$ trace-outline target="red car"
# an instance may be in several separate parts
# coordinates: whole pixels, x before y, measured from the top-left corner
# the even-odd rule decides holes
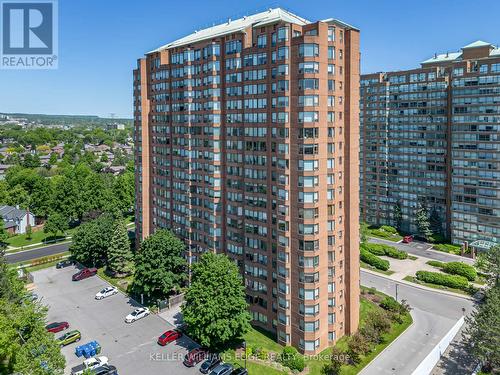
[[[49,324],[45,327],[48,332],[56,333],[64,330],[69,328],[69,323],[67,322],[54,322]]]
[[[72,280],[75,281],[83,280],[84,279],[93,276],[97,274],[97,268],[85,268],[80,271],[72,276]]]
[[[182,333],[176,330],[171,330],[164,332],[158,339],[158,341],[157,341],[159,345],[164,346],[171,342],[172,342],[178,339],[182,336]]]
[[[404,236],[403,241],[403,243],[411,243],[413,240],[413,236],[411,235],[407,235],[409,236]]]
[[[197,348],[190,351],[185,355],[183,363],[186,367],[192,367],[196,366],[199,362],[203,361],[207,356],[208,358],[208,353],[209,352],[204,349],[201,348]]]

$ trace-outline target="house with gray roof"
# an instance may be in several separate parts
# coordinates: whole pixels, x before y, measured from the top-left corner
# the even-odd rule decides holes
[[[12,234],[22,234],[26,233],[26,229],[28,225],[35,226],[35,216],[30,212],[24,209],[20,209],[18,206],[14,207],[12,206],[2,205],[0,208],[0,215],[4,222],[4,226],[7,231]]]

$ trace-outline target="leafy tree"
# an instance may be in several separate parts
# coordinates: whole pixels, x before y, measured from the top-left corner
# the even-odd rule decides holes
[[[52,200],[52,210],[61,214],[71,220],[77,218],[79,213],[78,206],[79,208],[79,193],[81,189],[77,185],[73,179],[64,175],[54,177],[54,184]]]
[[[441,234],[442,232],[442,221],[440,216],[436,208],[434,207],[431,212],[429,219],[430,227],[433,233],[437,234]]]
[[[58,154],[54,152],[55,153],[51,153],[49,160],[49,165],[51,165],[52,166],[57,164],[58,156]]]
[[[215,349],[223,348],[227,343],[242,336],[249,328],[250,316],[247,310],[243,280],[235,263],[223,254],[217,255],[210,252],[202,255],[198,262],[192,266],[192,277],[191,284],[185,296],[185,303],[182,307],[183,318],[188,328],[189,333],[202,345]]]
[[[5,229],[5,225],[2,217],[0,217],[0,250],[4,249],[8,246],[7,245],[5,242],[8,238],[9,236],[7,230]]]
[[[29,153],[24,156],[23,166],[27,168],[36,168],[40,167],[41,163],[40,164],[40,159],[39,155],[35,154],[33,155]]]
[[[127,172],[114,178],[113,183],[112,190],[112,194],[115,201],[114,206],[123,213],[126,214],[132,211],[134,206],[135,196],[135,177],[133,173]]]
[[[28,193],[21,185],[17,185],[13,188],[9,190],[6,202],[8,205],[15,206],[19,205],[20,207],[24,208],[28,207],[30,198]]]
[[[166,297],[175,290],[180,288],[186,279],[186,262],[182,255],[185,250],[185,244],[171,232],[167,230],[160,230],[147,238],[143,241],[138,252],[135,257],[135,269],[133,289],[138,294],[142,293],[149,297],[162,298]]]
[[[369,233],[369,224],[368,224],[365,222],[361,222],[360,225],[360,239],[361,243],[364,243],[368,241]]]
[[[466,327],[463,336],[469,347],[470,352],[488,366],[494,369],[493,374],[500,369],[500,286],[496,285],[487,291],[484,302],[478,305],[471,315],[466,318]]]
[[[114,273],[120,275],[129,273],[131,270],[130,268],[133,256],[131,251],[127,228],[123,219],[114,220],[113,232],[108,250],[108,269]]]
[[[500,244],[492,247],[487,251],[478,254],[475,266],[479,270],[483,273],[489,275],[488,282],[491,287],[495,286],[500,287]]]
[[[358,364],[360,361],[360,356],[365,354],[369,352],[370,348],[370,341],[366,339],[361,333],[356,333],[350,337],[348,341],[348,350],[347,352],[353,364]]]
[[[70,251],[74,259],[82,263],[90,265],[90,264],[101,265],[106,264],[107,260],[107,252],[109,245],[109,239],[111,238],[113,231],[113,217],[108,214],[104,214],[96,219],[85,223],[81,225],[73,236],[73,242],[70,248]]]
[[[341,371],[341,367],[346,364],[347,364],[347,360],[348,356],[346,352],[342,350],[335,346],[331,350],[331,361],[323,367],[322,372],[325,375],[339,375]]]
[[[27,225],[26,228],[26,234],[25,236],[27,240],[31,240],[32,238],[32,227],[31,225]]]
[[[38,217],[45,218],[47,217],[51,210],[51,205],[52,203],[51,198],[53,194],[52,179],[48,178],[41,178],[37,180],[33,188],[30,201],[30,207],[34,215]]]
[[[298,353],[297,349],[291,346],[284,347],[279,359],[281,363],[285,366],[289,368],[293,371],[297,371],[300,372],[304,369],[305,365],[304,357],[299,353]]]
[[[400,202],[397,202],[394,208],[393,214],[394,224],[398,231],[401,231],[402,229],[402,221],[403,217],[402,214],[402,210]]]
[[[430,241],[432,237],[432,231],[430,227],[429,216],[427,208],[424,201],[420,201],[418,204],[418,208],[416,212],[416,222],[419,234],[423,237],[428,241]]]
[[[68,228],[68,219],[61,214],[56,212],[50,214],[47,220],[44,225],[44,232],[53,235],[55,238],[59,232],[64,233]]]

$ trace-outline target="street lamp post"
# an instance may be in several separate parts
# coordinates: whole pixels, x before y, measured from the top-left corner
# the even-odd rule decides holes
[[[246,370],[247,368],[247,354],[246,345],[246,341],[243,341],[244,353],[244,360],[245,358],[244,364]]]
[[[395,298],[397,302],[398,300],[398,285],[396,282],[395,287]]]

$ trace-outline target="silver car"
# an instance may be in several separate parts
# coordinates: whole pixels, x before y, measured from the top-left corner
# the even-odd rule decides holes
[[[209,375],[226,375],[230,374],[233,369],[233,367],[231,364],[225,363],[220,365],[219,365],[214,369],[211,371]]]

